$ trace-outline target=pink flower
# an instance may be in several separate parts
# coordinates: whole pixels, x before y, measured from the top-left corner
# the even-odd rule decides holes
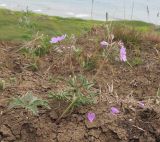
[[[95,118],[95,113],[89,112],[87,115],[88,120],[91,122],[93,122],[93,121]]]
[[[115,107],[111,107],[111,113],[114,115],[120,113],[120,111]]]
[[[51,38],[50,44],[51,43],[56,43],[61,41],[65,39],[66,38],[66,34],[61,36]]]
[[[126,62],[127,61],[126,52],[126,48],[123,46],[121,46],[120,51],[120,60]]]
[[[105,41],[101,41],[103,42],[100,42],[100,45],[103,47],[108,47],[109,43]]]
[[[142,101],[138,102],[139,106],[139,107],[144,108],[145,106],[145,105]]]

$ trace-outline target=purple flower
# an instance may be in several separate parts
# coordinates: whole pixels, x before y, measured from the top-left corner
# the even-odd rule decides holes
[[[50,44],[51,43],[56,43],[61,41],[65,39],[66,35],[67,34],[60,36],[51,38]]]
[[[106,47],[110,44],[109,43],[105,41],[101,41],[103,42],[100,42],[100,44],[102,47]]]
[[[120,51],[120,60],[126,62],[127,61],[126,52],[126,48],[123,46],[121,46]]]
[[[89,112],[87,115],[88,120],[91,122],[93,122],[93,121],[95,118],[95,113]]]
[[[139,107],[144,108],[145,106],[145,105],[142,101],[138,102],[139,106]]]
[[[120,113],[120,111],[115,107],[111,107],[111,113],[114,115]]]

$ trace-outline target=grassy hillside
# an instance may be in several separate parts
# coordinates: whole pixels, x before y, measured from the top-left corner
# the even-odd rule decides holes
[[[89,30],[93,25],[94,24],[100,24],[103,22],[95,21],[88,21],[77,19],[69,18],[53,17],[44,15],[34,14],[30,12],[26,13],[27,12],[15,12],[7,10],[1,9],[0,10],[0,39],[2,40],[29,39],[32,34],[37,32],[37,31],[41,32],[45,34],[52,35],[52,36],[55,35],[64,33],[71,34],[77,34],[82,33]]]
[[[46,34],[50,36],[52,36],[66,33],[69,34],[75,34],[77,35],[82,34],[88,31],[94,25],[98,25],[103,24],[106,22],[98,21],[84,20],[72,18],[63,18],[59,17],[36,14],[29,12],[15,12],[8,10],[4,9],[0,9],[0,40],[27,40],[31,39],[32,35],[38,32]],[[144,22],[136,21],[116,21],[111,23],[118,26],[123,25],[136,28],[139,30],[143,31],[147,31],[151,29],[153,29],[153,25]]]

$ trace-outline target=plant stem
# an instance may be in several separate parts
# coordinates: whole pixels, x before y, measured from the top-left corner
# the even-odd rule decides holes
[[[73,77],[74,75],[74,71],[72,59],[72,54],[71,50],[69,54],[70,62],[70,69],[72,73]]]
[[[127,64],[132,68],[132,66],[127,60]]]
[[[57,122],[71,109],[77,100],[79,98],[75,97],[75,96],[74,94],[72,101],[69,106],[65,109],[61,115],[57,120]]]
[[[100,73],[103,67],[106,60],[104,59],[101,65],[95,75],[94,75],[92,80],[94,81],[99,73]]]

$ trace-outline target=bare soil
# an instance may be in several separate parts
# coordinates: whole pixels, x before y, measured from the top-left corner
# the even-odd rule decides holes
[[[56,121],[58,117],[66,107],[66,103],[50,100],[49,101],[52,108],[50,111],[43,108],[39,108],[39,116],[35,116],[23,109],[8,109],[8,101],[11,97],[24,95],[27,91],[31,91],[36,95],[45,99],[47,99],[48,92],[57,90],[65,86],[63,82],[60,78],[68,78],[72,73],[69,62],[68,56],[62,54],[54,51],[40,58],[38,62],[39,66],[38,71],[33,71],[25,67],[30,61],[17,51],[22,45],[21,43],[1,42],[0,47],[0,78],[6,80],[6,88],[0,92],[0,141],[3,142],[160,142],[160,98],[156,97],[157,90],[160,86],[160,44],[149,41],[142,41],[139,45],[140,56],[143,62],[141,64],[131,67],[124,63],[118,61],[105,63],[102,70],[95,79],[96,81],[94,88],[100,92],[100,95],[96,98],[97,100],[94,105],[84,106],[76,109],[71,113],[66,116],[57,124]],[[103,31],[94,29],[90,33],[76,40],[76,45],[85,49],[88,54],[94,52],[97,45],[94,37],[99,37],[99,41],[104,39]],[[72,68],[78,75],[81,71],[90,81],[96,72],[96,68],[90,71],[83,70],[82,71],[72,56],[73,66]],[[127,44],[127,48],[128,58],[134,58],[135,54],[135,49],[131,44]],[[96,118],[91,124],[87,119],[86,115],[89,111],[96,113]],[[112,106],[117,107],[120,111],[120,113],[116,115],[111,114],[110,109]],[[138,103],[139,101],[143,101],[145,105],[144,108],[140,107]],[[98,60],[97,67],[102,63]],[[68,52],[67,49],[63,52]]]

